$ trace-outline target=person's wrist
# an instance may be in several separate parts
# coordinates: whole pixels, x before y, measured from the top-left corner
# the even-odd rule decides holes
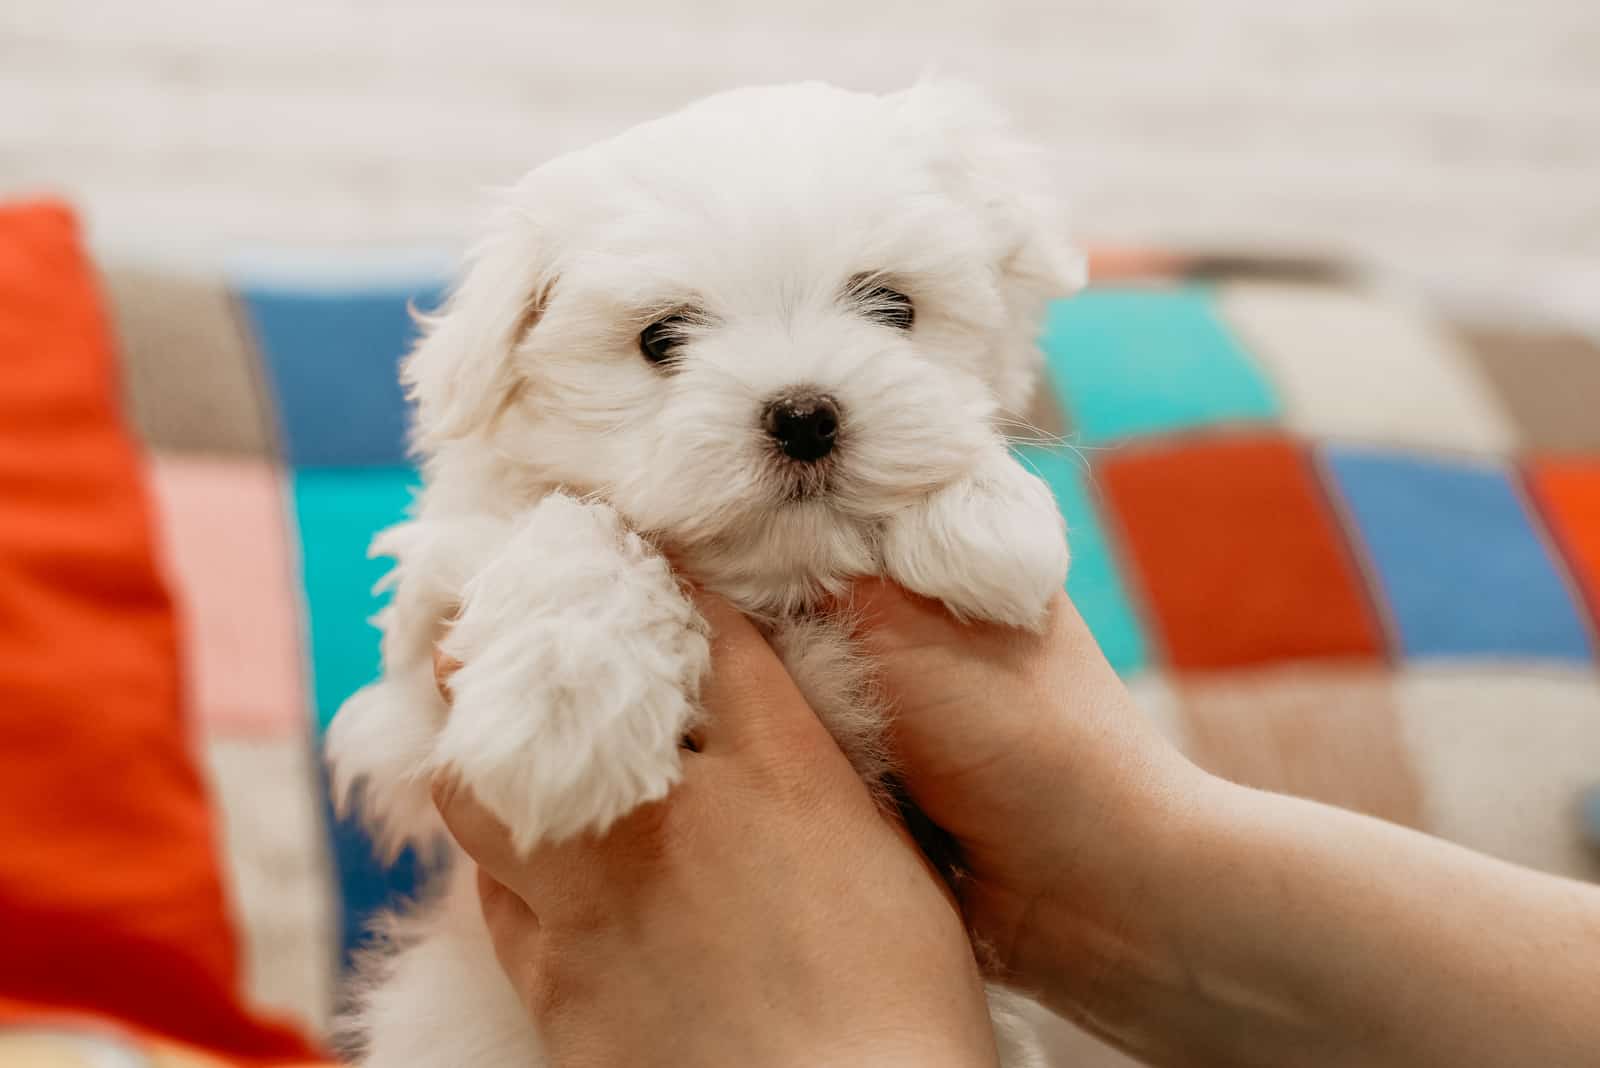
[[[1282,798],[1231,783],[1185,763],[1188,772],[1176,771],[1121,830],[1128,849],[1112,866],[1116,874],[1075,902],[1063,894],[1040,911],[1037,941],[1030,941],[1032,966],[1041,1000],[1066,1016],[1091,1020],[1101,1037],[1153,1064],[1231,1063],[1237,1060],[1236,1032],[1242,1030],[1298,1032],[1301,1022],[1240,942],[1257,943],[1256,932],[1239,936],[1252,923],[1259,899],[1254,889],[1268,860],[1257,837],[1261,822],[1274,820]]]
[[[1153,750],[1145,764],[1125,769],[1125,782],[1089,807],[1054,824],[1038,874],[1010,906],[1017,911],[1006,958],[1010,979],[1058,1011],[1082,1019],[1086,1014],[1107,1026],[1138,1028],[1139,1005],[1152,989],[1180,984],[1184,963],[1183,931],[1197,897],[1209,889],[1191,882],[1188,873],[1206,869],[1194,855],[1200,843],[1217,841],[1217,827],[1234,786],[1204,772],[1175,752]]]

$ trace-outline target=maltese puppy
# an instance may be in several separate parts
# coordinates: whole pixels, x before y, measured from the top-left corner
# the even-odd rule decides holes
[[[512,832],[519,848],[595,831],[672,789],[708,662],[707,632],[661,552],[668,549],[686,574],[759,620],[805,695],[863,776],[893,804],[892,774],[881,740],[885,718],[844,622],[823,610],[857,576],[882,575],[968,619],[1038,629],[1068,567],[1064,529],[1049,489],[1011,458],[999,423],[1026,405],[1040,361],[1036,340],[1046,302],[1081,285],[1083,259],[1064,244],[1044,171],[1033,154],[975,94],[937,83],[878,97],[813,84],[731,91],[539,167],[516,187],[452,296],[403,365],[426,483],[409,520],[379,535],[373,549],[396,560],[383,626],[383,677],[348,700],[327,735],[340,805],[358,801],[384,850],[446,842],[429,794],[433,776],[457,776]],[[466,863],[426,907],[394,923],[352,1022],[371,1066],[502,1068],[540,1063],[539,1039],[495,960]],[[999,1045],[1008,1068],[1039,1061],[1009,994],[991,991]],[[447,617],[441,648],[459,661],[449,714],[434,685],[431,652]]]

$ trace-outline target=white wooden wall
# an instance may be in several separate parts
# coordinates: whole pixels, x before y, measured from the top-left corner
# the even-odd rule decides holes
[[[862,88],[898,86],[930,66],[985,82],[1037,135],[1065,153],[1061,184],[1073,196],[1080,232],[1092,237],[1346,252],[1445,288],[1488,297],[1565,288],[1563,300],[1582,305],[1600,286],[1600,0],[991,0],[987,3],[826,0],[782,5],[731,0],[593,0],[560,4],[496,0],[7,0],[0,4],[0,191],[55,187],[81,198],[101,242],[164,254],[205,254],[243,242],[457,245],[473,224],[480,187],[505,182],[539,160],[722,86],[819,76]]]

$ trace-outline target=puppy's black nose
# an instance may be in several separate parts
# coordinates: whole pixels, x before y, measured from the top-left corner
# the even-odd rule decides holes
[[[763,416],[763,427],[786,455],[796,460],[808,462],[819,460],[833,450],[838,429],[839,415],[837,406],[831,398],[814,394],[798,394],[779,398],[768,405]]]

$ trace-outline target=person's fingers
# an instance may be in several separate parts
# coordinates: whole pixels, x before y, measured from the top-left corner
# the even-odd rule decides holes
[[[854,632],[875,654],[888,655],[907,648],[925,649],[953,645],[969,650],[977,640],[996,643],[997,649],[1013,648],[1036,640],[1036,635],[1023,629],[985,622],[959,620],[939,601],[913,593],[883,578],[874,577],[858,580],[850,590],[848,609]],[[1064,592],[1057,591],[1050,607],[1053,614],[1066,599]]]
[[[518,990],[536,989],[542,929],[538,916],[518,894],[497,880],[481,867],[476,871],[481,914],[497,959],[503,971]]]
[[[960,626],[939,602],[910,593],[891,581],[878,577],[858,579],[850,589],[847,609],[855,634],[871,642],[892,644],[913,634],[925,636],[930,632],[946,632],[953,635]]]
[[[436,644],[433,649],[432,660],[435,683],[438,691],[448,705],[452,698],[449,683],[450,678],[462,666],[460,662],[447,654]]]
[[[532,907],[543,907],[545,897],[586,893],[577,883],[589,883],[591,874],[627,864],[630,854],[648,853],[657,835],[664,833],[667,801],[639,807],[611,826],[603,836],[585,832],[560,841],[543,843],[526,855],[516,848],[510,830],[483,805],[470,789],[452,777],[442,776],[434,780],[432,796],[450,834],[488,876],[522,896]]]
[[[536,932],[539,925],[538,917],[524,900],[514,891],[496,879],[485,868],[477,867],[477,885],[481,908],[486,923],[497,944],[521,937],[530,930]]]
[[[1080,659],[1099,657],[1098,646],[1064,590],[1053,594],[1043,632],[980,622],[960,622],[940,602],[908,592],[883,578],[870,578],[856,582],[851,590],[849,606],[855,634],[891,675],[900,666],[896,654],[911,650],[925,651],[953,648],[960,650],[966,660],[976,659],[996,665],[1035,658],[1051,647]]]
[[[462,665],[460,661],[443,652],[442,648],[443,640],[459,613],[459,606],[437,623],[434,630],[434,640],[432,654],[432,663],[436,688],[448,707],[452,699],[449,683],[450,678]]]
[[[518,872],[523,863],[514,846],[509,831],[477,798],[470,789],[455,776],[441,775],[432,782],[433,800],[450,834],[468,855],[499,882],[515,887],[518,883]]]
[[[662,855],[671,829],[671,808],[692,785],[681,782],[667,800],[640,806],[617,821],[602,834],[582,833],[559,841],[542,843],[528,853],[519,852],[507,827],[478,800],[470,789],[449,776],[442,776],[433,782],[433,799],[449,832],[486,878],[516,894],[534,911],[563,921],[591,909],[604,898],[605,890],[638,878],[654,858]],[[686,768],[686,778],[694,778],[697,768]]]
[[[696,605],[711,630],[711,670],[701,689],[701,701],[707,715],[696,731],[700,748],[708,754],[721,747],[739,749],[751,746],[785,745],[814,735],[826,740],[828,736],[802,697],[779,658],[754,624],[723,598],[697,589],[693,593]]]

